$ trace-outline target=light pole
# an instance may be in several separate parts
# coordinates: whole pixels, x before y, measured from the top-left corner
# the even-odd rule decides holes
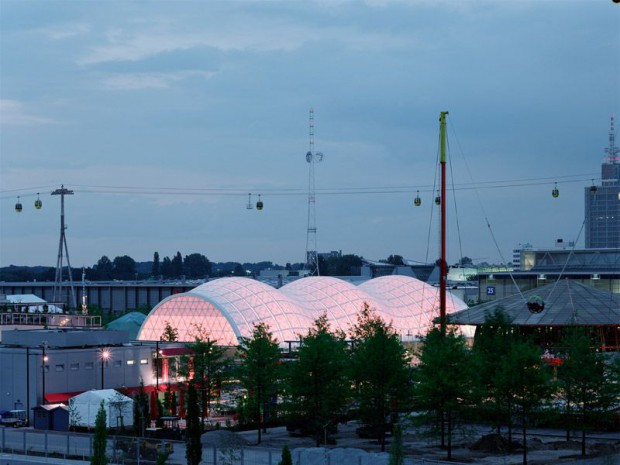
[[[49,358],[46,352],[47,344],[47,342],[43,342],[42,347],[42,397],[41,404],[46,404],[45,396],[46,394],[46,364]]]
[[[110,356],[110,353],[108,349],[102,348],[101,349],[100,353],[101,365],[101,388],[103,391],[104,387],[104,368],[106,363]]]
[[[156,356],[155,365],[156,385],[156,391],[159,395],[159,372],[160,368],[159,365],[160,361],[159,356],[159,341],[156,341]]]

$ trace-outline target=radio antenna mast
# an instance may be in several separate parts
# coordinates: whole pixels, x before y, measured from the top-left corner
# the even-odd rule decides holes
[[[63,281],[62,277],[63,261],[63,246],[64,248],[64,257],[66,255],[68,280],[69,280],[71,293],[71,300],[67,299],[67,305],[73,304],[73,308],[77,308],[75,290],[73,282],[68,250],[65,232],[66,228],[64,218],[64,195],[74,195],[73,190],[66,189],[63,184],[60,188],[52,192],[51,195],[61,195],[61,201],[60,236],[59,244],[55,277],[55,281],[53,293],[53,297],[54,303],[63,302]]]
[[[314,151],[314,111],[311,107],[309,114],[309,149],[306,155],[306,161],[309,166],[308,201],[307,235],[306,242],[306,269],[310,271],[310,275],[319,276],[319,269],[317,247],[317,237],[316,217],[315,170],[315,165],[323,161],[324,156],[323,153]]]

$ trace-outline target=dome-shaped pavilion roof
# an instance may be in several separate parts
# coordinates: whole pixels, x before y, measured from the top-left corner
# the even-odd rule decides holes
[[[192,341],[200,329],[206,332],[221,345],[237,345],[243,337],[249,337],[256,323],[265,322],[279,342],[298,340],[322,314],[326,314],[333,328],[349,332],[365,302],[372,308],[403,337],[423,334],[432,324],[432,318],[438,315],[438,293],[436,289],[414,278],[405,276],[386,276],[371,280],[357,286],[341,279],[330,277],[309,277],[300,279],[277,289],[250,278],[222,278],[207,282],[188,292],[171,296],[163,300],[149,313],[138,335],[139,340],[160,340],[167,323],[178,331],[178,341]],[[449,294],[447,313],[468,307],[465,302]]]

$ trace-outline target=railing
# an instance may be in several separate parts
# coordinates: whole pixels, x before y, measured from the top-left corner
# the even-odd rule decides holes
[[[95,327],[101,327],[101,317],[96,315],[66,314],[52,314],[30,313],[14,313],[0,313],[0,326],[10,325],[21,326],[38,326],[57,327],[61,328],[66,327],[74,328]]]

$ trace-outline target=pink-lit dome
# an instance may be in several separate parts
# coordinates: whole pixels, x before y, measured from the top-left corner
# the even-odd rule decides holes
[[[279,341],[296,340],[299,333],[305,333],[314,321],[297,304],[273,287],[252,279],[231,277],[218,279],[207,282],[188,292],[171,296],[165,299],[150,312],[142,326],[138,335],[138,340],[159,340],[164,331],[167,322],[178,331],[178,341],[193,341],[197,325],[207,330],[212,338],[222,345],[237,345],[241,337],[250,336],[255,323],[266,322]]]
[[[330,277],[309,277],[289,283],[278,290],[294,300],[305,309],[308,315],[312,315],[312,321],[326,313],[333,329],[340,329],[346,332],[355,324],[357,316],[365,303],[381,312],[383,304],[361,290],[361,288],[341,279]]]
[[[370,280],[358,286],[337,278],[327,277],[309,277],[297,280],[278,289],[249,278],[222,278],[207,282],[188,292],[171,296],[162,301],[149,313],[138,334],[138,340],[160,340],[167,323],[178,330],[178,341],[193,341],[198,326],[202,328],[221,345],[237,345],[242,337],[250,337],[254,324],[261,322],[268,324],[275,337],[281,342],[298,340],[300,335],[305,334],[319,316],[326,313],[333,329],[340,329],[348,333],[365,302],[372,308],[403,337],[413,337],[424,334],[432,325],[432,319],[439,315],[438,290],[414,278],[403,276],[387,276]],[[447,314],[467,307],[466,303],[448,293]]]
[[[404,336],[422,336],[433,326],[433,320],[439,316],[439,289],[421,281],[410,277],[399,275],[391,275],[373,279],[360,284],[359,288],[385,305],[382,309],[382,315],[385,321],[392,322],[393,326]],[[446,315],[467,308],[466,303],[447,291],[446,298]]]

